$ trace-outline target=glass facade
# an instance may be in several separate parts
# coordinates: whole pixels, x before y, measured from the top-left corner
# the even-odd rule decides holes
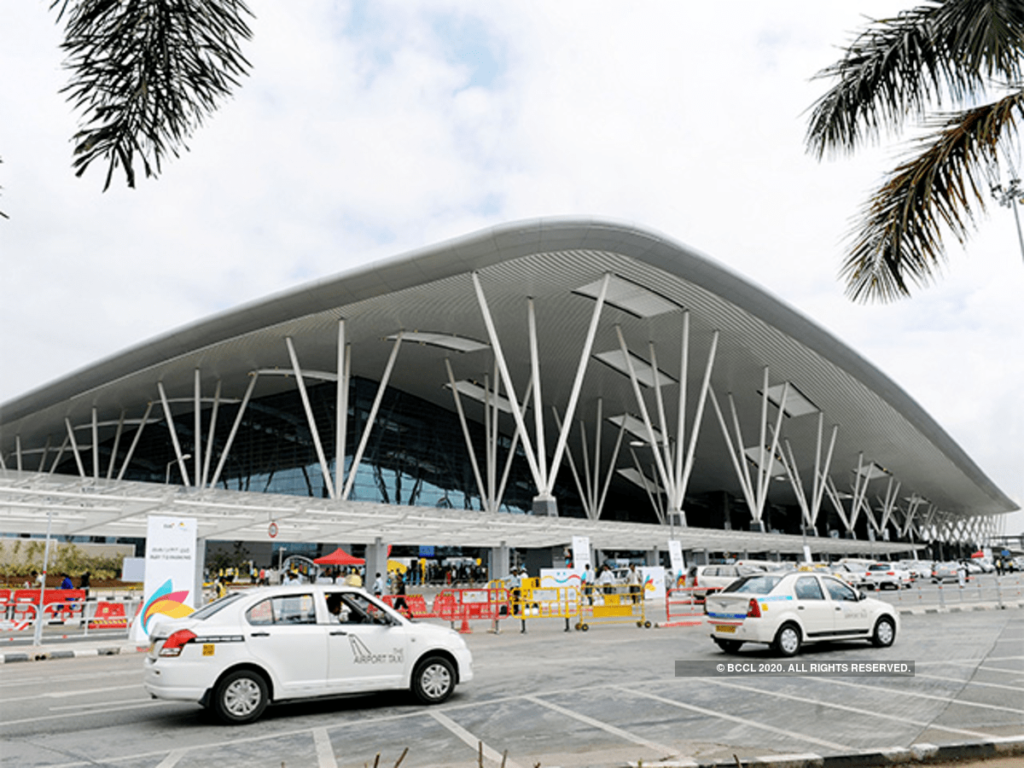
[[[457,414],[392,387],[385,392],[349,497],[353,500],[401,505],[480,510],[482,505]],[[327,498],[328,494],[312,436],[297,389],[252,399],[247,407],[217,485],[225,489]],[[146,425],[123,479],[159,483],[183,483],[168,430],[161,419]],[[378,383],[363,378],[351,381],[345,455],[350,467],[377,393]],[[336,420],[336,384],[324,383],[306,388],[323,449],[334,472]],[[536,490],[522,448],[517,448],[500,510],[520,514],[529,513]],[[613,483],[606,508],[605,518],[654,522],[653,514],[641,488],[632,494],[626,483]],[[229,436],[240,405],[220,405],[207,478],[211,479]],[[555,490],[561,516],[584,517],[570,470],[564,467]],[[182,453],[195,455],[194,415],[190,412],[175,412],[174,423]],[[481,471],[485,468],[483,426],[469,421],[469,429]],[[126,430],[119,443],[115,466],[120,467],[135,436]],[[201,447],[205,451],[213,408],[205,407],[201,415]],[[504,468],[511,440],[502,435],[498,448],[498,468]],[[74,458],[66,455],[57,471],[77,475]],[[105,467],[115,446],[112,438],[101,446],[101,461]],[[187,460],[186,469],[192,473],[195,462]]]

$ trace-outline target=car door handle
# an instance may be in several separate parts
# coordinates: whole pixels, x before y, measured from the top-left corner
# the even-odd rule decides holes
[[[251,637],[266,637],[270,636],[270,632],[255,632],[250,634]]]
[[[330,632],[331,637],[332,636],[345,636],[349,633],[343,630],[336,630]]]
[[[799,610],[804,610],[805,608],[806,607],[802,605],[798,605],[797,608]]]
[[[835,606],[833,610],[841,612],[842,610],[842,606]]]

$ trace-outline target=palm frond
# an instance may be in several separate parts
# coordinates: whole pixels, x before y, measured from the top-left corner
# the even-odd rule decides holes
[[[129,187],[134,187],[136,158],[148,177],[160,173],[162,160],[187,148],[185,141],[248,71],[251,66],[240,51],[240,40],[252,38],[244,17],[253,15],[241,0],[55,0],[50,8],[59,7],[58,20],[67,18],[63,48],[68,55],[64,66],[72,72],[71,82],[63,90],[72,104],[84,113],[83,127],[74,136],[76,175],[81,176],[94,161],[103,159],[108,165],[104,190],[108,189],[115,170],[122,167]]]
[[[923,150],[896,168],[868,203],[852,248],[841,269],[848,297],[856,301],[890,301],[909,294],[911,285],[927,285],[946,258],[941,236],[947,229],[963,244],[974,227],[975,207],[983,211],[988,190],[986,170],[998,163],[999,156],[1018,135],[1018,122],[1024,122],[1024,89],[995,102],[947,117],[937,132],[921,140]]]
[[[829,151],[852,151],[867,141],[878,137],[884,129],[899,130],[908,117],[921,117],[930,104],[941,104],[945,96],[960,104],[983,93],[989,80],[995,77],[1011,83],[1020,79],[1024,48],[1024,5],[1017,0],[933,0],[932,4],[905,11],[893,19],[877,21],[854,40],[841,60],[815,75],[819,78],[838,78],[838,82],[813,105],[805,139],[807,150],[820,159]]]

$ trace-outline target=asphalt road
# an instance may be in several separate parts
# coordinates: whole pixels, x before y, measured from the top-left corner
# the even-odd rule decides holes
[[[467,639],[474,654],[477,677],[441,707],[423,708],[402,692],[274,706],[255,724],[233,728],[215,724],[198,705],[150,701],[141,687],[142,654],[41,661],[0,666],[0,765],[20,768],[90,766],[129,768],[307,768],[375,765],[392,766],[406,747],[410,748],[401,766],[475,765],[481,741],[486,765],[498,765],[507,749],[507,766],[610,766],[677,756],[700,760],[799,753],[836,754],[924,743],[945,744],[1024,734],[1024,609],[902,616],[901,634],[892,648],[875,650],[863,642],[806,648],[796,662],[913,661],[914,677],[845,677],[743,674],[697,678],[675,676],[675,661],[774,663],[778,660],[757,646],[734,657],[725,656],[711,643],[703,627],[640,630],[631,625],[598,625],[586,633],[564,632],[558,619],[534,622],[525,636],[514,622],[504,622],[501,634],[489,634],[481,623]]]

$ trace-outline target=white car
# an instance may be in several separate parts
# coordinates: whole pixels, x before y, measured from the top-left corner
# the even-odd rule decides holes
[[[447,627],[410,621],[361,589],[329,585],[305,585],[262,588],[229,594],[184,618],[163,620],[150,630],[151,646],[145,662],[144,687],[155,698],[199,702],[227,723],[246,723],[257,719],[269,703],[295,699],[394,689],[410,688],[420,702],[435,704],[447,700],[457,684],[473,679],[472,656],[462,637]]]
[[[831,573],[852,586],[857,587],[867,586],[867,566],[851,562],[837,562],[831,564],[829,569]]]
[[[897,590],[911,587],[913,580],[910,572],[896,563],[890,562],[876,562],[868,566],[866,574],[866,584],[871,588],[883,589],[887,586]]]
[[[791,572],[754,575],[733,583],[723,591],[708,595],[705,604],[708,624],[712,627],[711,639],[726,653],[736,653],[745,642],[769,644],[781,656],[794,656],[805,643],[840,640],[865,639],[877,647],[889,647],[895,640],[899,625],[898,617],[893,607],[886,602],[868,597],[834,576],[818,573]]]

